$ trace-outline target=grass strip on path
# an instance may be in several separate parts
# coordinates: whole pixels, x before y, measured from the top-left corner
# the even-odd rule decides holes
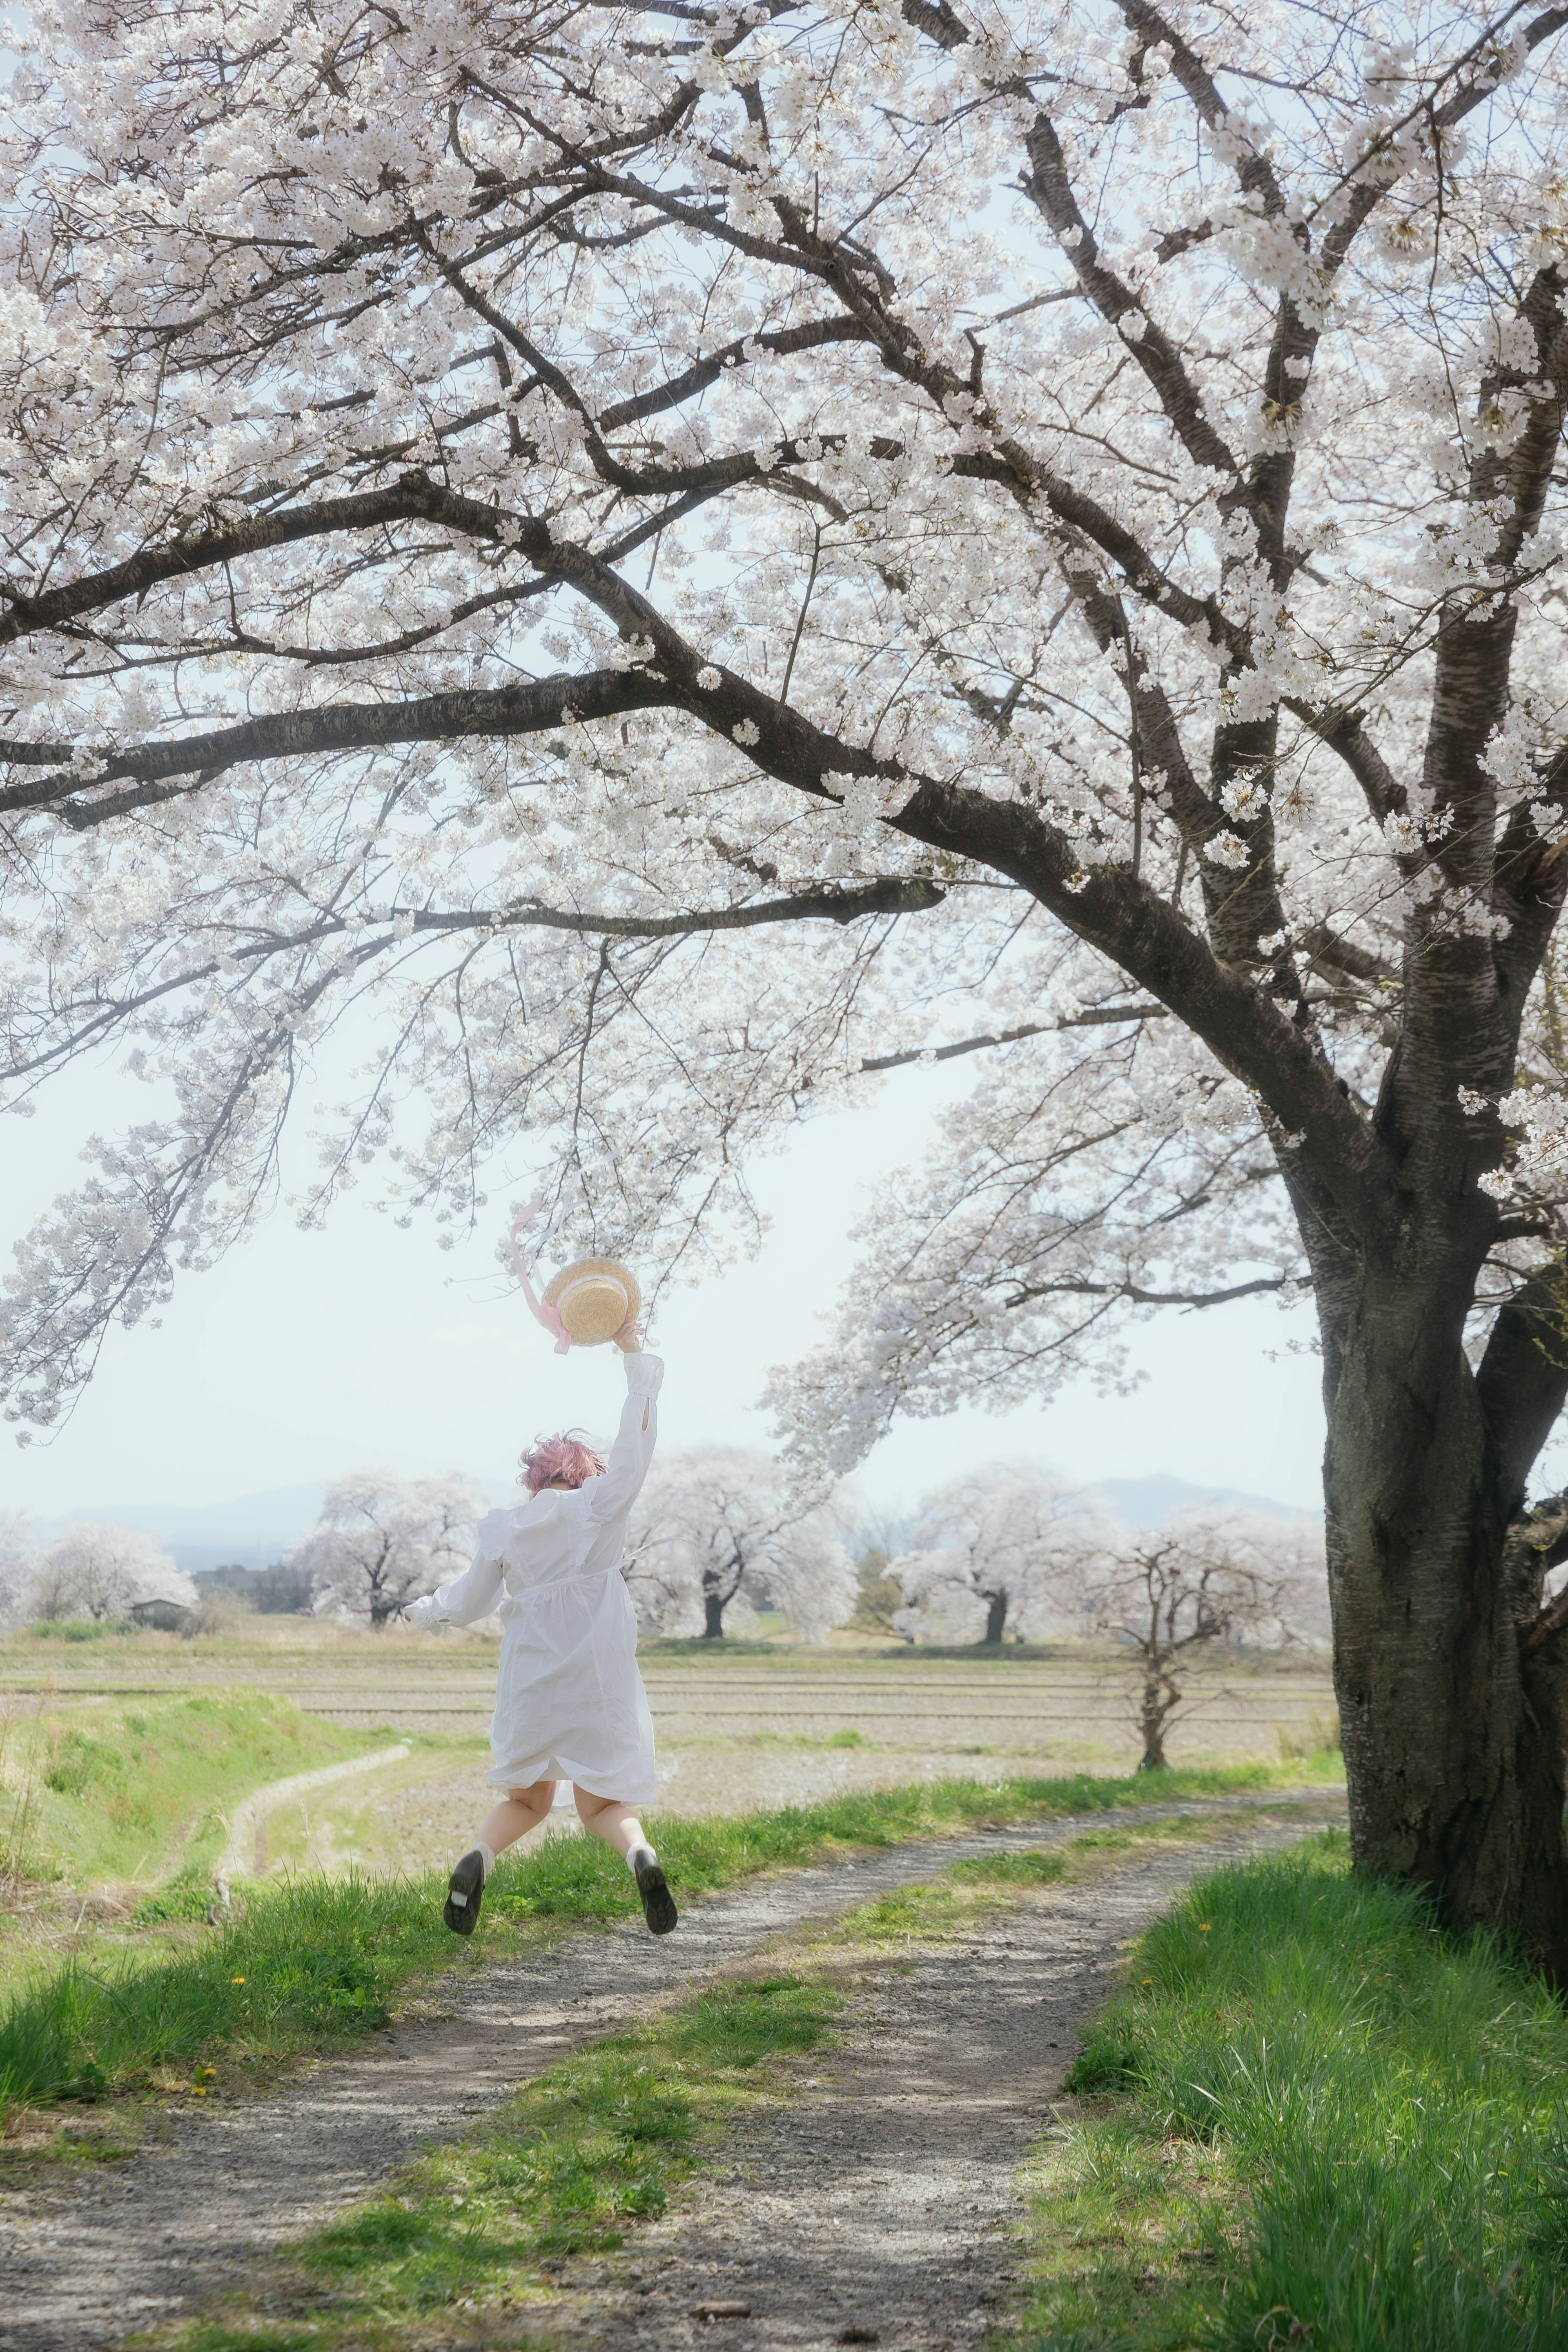
[[[472,2132],[400,2168],[384,2190],[304,2239],[213,2313],[153,2333],[160,2352],[445,2352],[447,2345],[501,2342],[532,2347],[581,2341],[580,2314],[561,2329],[556,2275],[586,2258],[615,2257],[639,2225],[661,2217],[687,2179],[719,2151],[726,2127],[742,2108],[795,2094],[801,2079],[791,2064],[835,2040],[835,2025],[858,1983],[910,1957],[971,1934],[984,1913],[1031,1901],[1056,1884],[1100,1873],[1127,1852],[1176,1836],[1201,1839],[1236,1822],[1180,1819],[1079,1837],[1057,1851],[978,1856],[771,1945],[769,1972],[710,1987],[646,2025],[594,2043],[527,2083]]]
[[[422,1979],[505,1954],[541,1934],[631,1916],[637,1899],[624,1864],[595,1839],[553,1837],[495,1874],[474,1943],[458,1947],[440,1923],[441,1874],[398,1881],[307,1876],[248,1890],[232,1925],[192,1931],[188,1948],[153,1965],[89,1969],[70,1965],[0,2011],[0,2113],[129,2091],[197,2095],[268,2076],[281,2060],[341,2047],[389,2021],[396,1997]],[[1266,1790],[1336,1776],[1337,1758],[1284,1765],[1203,1769],[1128,1778],[940,1781],[728,1819],[663,1819],[656,1827],[661,1856],[681,1899],[722,1888],[771,1867],[803,1864],[994,1821],[1013,1822]]]
[[[1568,2352],[1568,2021],[1557,1999],[1484,1937],[1441,1935],[1417,1894],[1351,1875],[1343,1834],[1331,1831],[1286,1853],[1223,1868],[1200,1882],[1136,1946],[1128,1984],[1101,2015],[1068,2084],[1084,2101],[1047,2140],[1033,2187],[1035,2286],[1019,2340],[1026,2352]]]

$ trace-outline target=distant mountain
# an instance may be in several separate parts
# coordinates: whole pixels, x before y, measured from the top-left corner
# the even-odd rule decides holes
[[[1268,1497],[1226,1487],[1200,1486],[1170,1474],[1152,1474],[1140,1478],[1100,1480],[1093,1489],[1124,1525],[1136,1528],[1157,1528],[1180,1512],[1197,1507],[1231,1507],[1247,1509],[1264,1517],[1290,1521],[1315,1519],[1321,1515]]]
[[[163,1544],[186,1573],[228,1564],[259,1567],[272,1565],[304,1535],[320,1511],[323,1486],[315,1483],[269,1490],[208,1506],[149,1505],[89,1507],[43,1520],[40,1532],[47,1538],[76,1521],[109,1522],[138,1528]]]
[[[276,1565],[305,1536],[319,1513],[324,1488],[320,1482],[282,1487],[203,1507],[167,1505],[90,1507],[42,1520],[39,1532],[47,1539],[75,1521],[113,1522],[141,1528],[163,1544],[180,1569],[191,1574],[229,1565],[258,1569]],[[1198,1485],[1170,1474],[1152,1474],[1140,1478],[1099,1480],[1092,1489],[1124,1525],[1139,1528],[1157,1527],[1181,1510],[1201,1506],[1235,1506],[1283,1520],[1310,1519],[1319,1516],[1274,1499],[1226,1487]],[[478,1478],[472,1482],[493,1506],[517,1500],[516,1484]]]
[[[260,1568],[277,1564],[305,1536],[320,1512],[324,1485],[313,1483],[273,1489],[205,1507],[165,1505],[88,1507],[41,1520],[38,1532],[47,1540],[68,1525],[82,1521],[124,1525],[141,1528],[164,1546],[180,1568],[189,1574],[227,1565]],[[516,1487],[480,1478],[472,1482],[493,1504],[515,1498]]]

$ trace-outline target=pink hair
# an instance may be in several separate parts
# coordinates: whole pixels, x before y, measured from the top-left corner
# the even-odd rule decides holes
[[[590,1477],[605,1474],[607,1464],[598,1453],[568,1432],[539,1440],[521,1456],[522,1473],[521,1483],[525,1483],[531,1496],[554,1481],[562,1481],[577,1489]]]

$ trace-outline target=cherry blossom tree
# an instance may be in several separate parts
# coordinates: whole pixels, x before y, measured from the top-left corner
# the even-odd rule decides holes
[[[1321,1634],[1324,1612],[1322,1543],[1317,1529],[1247,1512],[1197,1510],[1178,1515],[1159,1528],[1129,1535],[1084,1560],[1079,1597],[1085,1618],[1096,1629],[1131,1644],[1137,1653],[1136,1716],[1142,1746],[1140,1770],[1163,1769],[1167,1764],[1165,1740],[1175,1721],[1204,1701],[1191,1681],[1190,1668],[1197,1653],[1218,1644],[1251,1643],[1278,1648]]]
[[[289,1555],[286,1565],[310,1577],[316,1613],[335,1612],[366,1620],[378,1632],[407,1604],[463,1570],[472,1556],[475,1527],[487,1507],[479,1494],[454,1480],[400,1480],[384,1474],[363,1473],[340,1480],[327,1490],[317,1527]]]
[[[1430,1885],[1447,1917],[1514,1931],[1568,1976],[1568,1610],[1544,1581],[1568,1547],[1568,1502],[1529,1503],[1531,1473],[1568,1391],[1562,910],[1568,877],[1561,439],[1568,391],[1568,8],[1205,0],[661,0],[266,11],[250,0],[34,0],[0,132],[5,1102],[17,1111],[76,1057],[114,1052],[148,1087],[145,1118],[89,1141],[87,1175],[22,1237],[4,1327],[13,1410],[45,1424],[69,1406],[111,1324],[142,1318],[272,1202],[283,1124],[346,1014],[359,1076],[332,1077],[306,1219],[375,1167],[395,1213],[467,1228],[514,1138],[551,1177],[557,1234],[687,1277],[753,1237],[748,1158],[921,1055],[979,1056],[980,1082],[930,1161],[878,1203],[837,1340],[778,1391],[802,1463],[847,1468],[890,1419],[1115,1373],[1131,1323],[1163,1306],[1311,1295],[1322,1346],[1335,1658],[1357,1861]]]
[[[834,1513],[826,1506],[805,1504],[773,1457],[736,1448],[712,1447],[663,1457],[644,1485],[628,1533],[626,1578],[641,1624],[651,1633],[719,1639],[724,1635],[726,1613],[747,1622],[758,1607],[775,1608],[786,1616],[796,1637],[814,1643],[851,1617],[858,1599],[858,1580]]]
[[[1079,1591],[1109,1538],[1108,1524],[1090,1496],[1059,1481],[1024,1467],[997,1463],[951,1481],[923,1499],[910,1549],[890,1563],[889,1573],[900,1580],[907,1605],[894,1621],[895,1630],[925,1638],[1000,1643],[1005,1635],[1021,1642],[1075,1623]]]
[[[32,1523],[22,1514],[0,1511],[0,1624],[11,1623],[23,1613],[26,1600],[37,1570],[37,1546]]]
[[[179,1607],[194,1607],[198,1596],[194,1583],[148,1534],[133,1528],[109,1523],[79,1522],[66,1528],[39,1556],[26,1595],[26,1612],[37,1619],[89,1618],[100,1621],[126,1617],[134,1607],[161,1600]]]

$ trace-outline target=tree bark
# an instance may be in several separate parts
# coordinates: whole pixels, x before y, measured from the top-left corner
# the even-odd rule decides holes
[[[723,1634],[722,1618],[726,1601],[715,1588],[708,1587],[703,1591],[704,1623],[702,1639],[721,1639]]]
[[[1563,1381],[1546,1330],[1498,1331],[1478,1378],[1462,1344],[1478,1261],[1470,1248],[1433,1248],[1430,1235],[1406,1240],[1389,1265],[1363,1265],[1349,1295],[1325,1298],[1326,1528],[1334,1629],[1334,1671],[1349,1788],[1352,1850],[1358,1867],[1417,1882],[1430,1890],[1440,1919],[1459,1929],[1483,1924],[1519,1940],[1554,1980],[1568,1984],[1568,1848],[1564,1840],[1564,1712],[1555,1642],[1539,1640],[1542,1555],[1521,1541],[1517,1524],[1534,1445],[1518,1442],[1521,1384],[1551,1391]],[[1513,1347],[1512,1383],[1499,1370]]]
[[[986,1622],[983,1641],[984,1644],[1001,1644],[1008,1607],[1008,1595],[1005,1590],[981,1595],[986,1604]]]
[[[1137,1769],[1143,1772],[1166,1769],[1168,1761],[1164,1746],[1165,1725],[1176,1701],[1176,1694],[1169,1688],[1163,1663],[1157,1655],[1146,1660],[1141,1694],[1140,1727],[1144,1748]]]

